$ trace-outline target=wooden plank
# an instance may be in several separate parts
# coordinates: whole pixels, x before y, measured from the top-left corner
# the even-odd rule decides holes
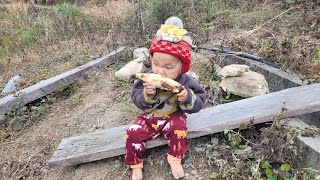
[[[320,111],[320,84],[313,84],[304,86],[296,87],[264,95],[254,97],[238,101],[220,105],[205,109],[195,114],[188,115],[188,125],[189,131],[188,138],[194,138],[230,129],[238,128],[240,124],[259,123],[270,121],[280,113],[282,108],[286,108],[281,117],[289,117],[314,112]],[[58,148],[54,153],[52,158],[48,161],[50,166],[65,166],[98,160],[115,156],[121,155],[125,153],[125,130],[130,126],[121,126],[89,134],[63,139]],[[165,140],[160,138],[146,142],[146,149],[166,144]]]
[[[46,80],[40,82],[36,84],[24,89],[19,92],[19,97],[15,97],[11,95],[6,96],[0,99],[0,115],[8,112],[18,106],[24,105],[47,95],[55,91],[60,87],[69,85],[81,79],[90,74],[95,73],[108,66],[125,57],[126,51],[126,47],[121,47],[116,50],[108,54],[93,61],[91,61],[83,65],[61,74]]]

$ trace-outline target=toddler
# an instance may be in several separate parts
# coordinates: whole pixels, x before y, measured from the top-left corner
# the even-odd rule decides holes
[[[161,26],[151,44],[149,51],[152,70],[152,73],[163,75],[176,81],[182,85],[182,90],[178,93],[174,93],[156,88],[140,80],[133,85],[131,97],[132,101],[137,107],[143,111],[133,122],[131,126],[127,129],[126,142],[126,151],[125,162],[132,170],[132,180],[140,180],[144,177],[142,171],[143,165],[142,154],[145,150],[144,146],[144,142],[148,140],[153,139],[160,135],[164,136],[168,141],[167,159],[171,169],[173,177],[177,179],[184,177],[184,171],[180,161],[185,157],[188,145],[187,134],[186,113],[196,113],[202,109],[206,100],[206,94],[204,90],[201,86],[185,73],[189,71],[191,62],[192,40],[187,31],[181,28],[182,21],[178,18],[174,17],[173,19],[178,19],[178,22],[169,18],[166,22],[169,22]],[[181,27],[176,27],[177,23]]]

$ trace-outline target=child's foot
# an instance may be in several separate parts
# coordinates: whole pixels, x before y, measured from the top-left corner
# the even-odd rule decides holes
[[[136,168],[132,169],[132,180],[142,180],[143,178],[142,168]]]
[[[170,164],[171,170],[173,175],[175,179],[179,179],[183,177],[184,177],[184,170],[181,164],[180,163],[178,164]]]

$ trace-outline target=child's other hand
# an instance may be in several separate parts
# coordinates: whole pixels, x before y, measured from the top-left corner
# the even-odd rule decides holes
[[[186,101],[188,96],[188,92],[186,88],[184,87],[186,86],[182,86],[182,91],[181,92],[177,94],[178,100],[178,101],[183,102],[185,102]]]
[[[149,96],[153,98],[155,96],[156,92],[156,87],[155,86],[151,86],[151,85],[147,83],[143,83],[145,93]]]

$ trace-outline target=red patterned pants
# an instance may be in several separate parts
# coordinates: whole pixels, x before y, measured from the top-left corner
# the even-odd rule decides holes
[[[175,114],[171,116],[165,117],[149,117],[145,114],[141,114],[134,120],[132,125],[127,129],[126,142],[126,150],[125,163],[128,165],[133,165],[138,164],[142,162],[142,153],[144,153],[144,142],[148,140],[156,138],[160,134],[164,136],[168,140],[168,144],[169,148],[167,153],[177,158],[181,159],[185,156],[187,149],[188,142],[187,139],[187,131],[186,120],[187,116],[184,114]]]

